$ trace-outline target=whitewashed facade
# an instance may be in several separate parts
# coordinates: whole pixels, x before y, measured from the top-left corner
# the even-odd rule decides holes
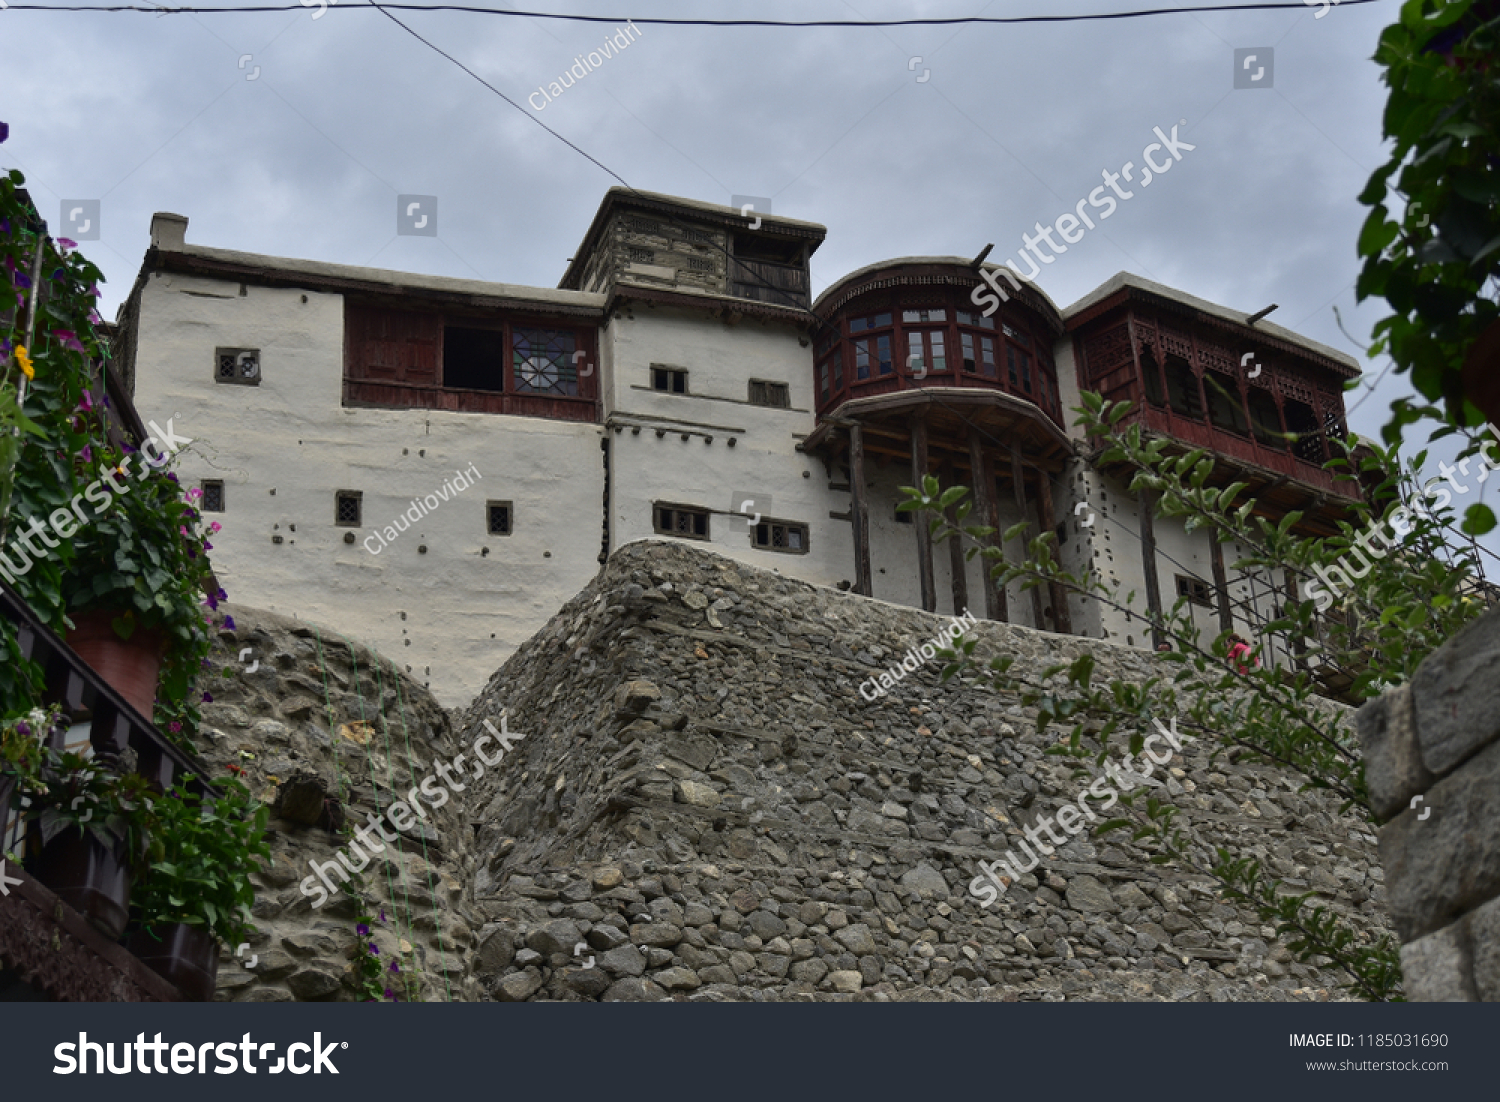
[[[1064,312],[1030,286],[989,323],[967,301],[976,268],[961,258],[907,258],[860,269],[810,301],[806,261],[825,235],[821,225],[767,216],[753,232],[734,208],[611,189],[558,290],[439,278],[231,252],[186,243],[187,219],[161,213],[152,223],[152,248],[121,317],[120,365],[144,419],[171,417],[193,442],[179,467],[184,484],[203,483],[222,511],[213,562],[231,599],[334,627],[400,660],[448,705],[465,704],[506,657],[591,579],[608,550],[645,538],[694,538],[725,555],[819,584],[840,585],[892,603],[987,615],[981,558],[955,569],[946,545],[932,549],[932,582],[924,597],[916,526],[897,520],[898,486],[911,484],[913,433],[928,432],[930,470],[945,483],[975,484],[972,457],[983,457],[1002,530],[1024,517],[1059,529],[1066,563],[1094,567],[1127,588],[1145,588],[1139,505],[1117,473],[1091,469],[1067,408],[1108,357],[1141,366],[1141,339],[1122,351],[1116,318],[1148,309],[1195,327],[1193,370],[1217,371],[1204,326],[1217,325],[1272,339],[1284,375],[1306,358],[1352,373],[1354,361],[1273,326],[1124,275]],[[1063,613],[1012,586],[1002,615],[1016,623],[1152,645],[1143,623],[1073,597]],[[1177,574],[1213,578],[1207,537],[1160,519],[1155,526],[1160,596],[1171,604]],[[868,582],[862,580],[855,545],[855,497],[868,513]],[[864,432],[863,495],[851,485],[851,425]],[[1170,318],[1149,327],[1165,349],[1176,339]],[[1280,482],[1280,493],[1312,492],[1294,477]],[[466,468],[480,477],[456,492],[453,477]],[[1201,624],[1213,635],[1218,613],[1201,608]]]

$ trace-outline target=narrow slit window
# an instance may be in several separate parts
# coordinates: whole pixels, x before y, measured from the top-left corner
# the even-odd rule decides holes
[[[487,501],[487,533],[493,535],[512,535],[513,504],[509,501]]]

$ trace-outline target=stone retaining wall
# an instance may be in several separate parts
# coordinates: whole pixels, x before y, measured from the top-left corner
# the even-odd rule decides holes
[[[940,684],[939,663],[929,663],[874,703],[862,698],[857,685],[936,633],[946,619],[759,571],[678,541],[643,541],[617,550],[600,576],[511,658],[455,725],[466,744],[507,709],[511,728],[526,737],[475,792],[476,841],[467,875],[474,907],[486,917],[473,970],[495,999],[875,999],[1307,1000],[1339,998],[1342,975],[1299,964],[1254,913],[1225,903],[1200,875],[1154,864],[1125,834],[1075,838],[986,910],[965,891],[979,860],[1001,855],[1039,815],[1077,797],[1080,779],[1073,765],[1049,754],[1029,712],[971,677]],[[1384,933],[1382,876],[1369,827],[1283,769],[1209,758],[1211,746],[1190,742],[1153,791],[1179,808],[1181,826],[1197,844],[1255,855],[1291,889],[1315,891],[1374,938]],[[1161,672],[1155,655],[1090,640],[981,621],[976,660],[1009,653],[1033,672],[1091,651],[1103,676],[1147,677]]]
[[[1388,908],[1402,945],[1401,958],[1407,997],[1415,1001],[1500,1001],[1500,678],[1500,611],[1490,611],[1427,658],[1410,682],[1365,705],[1356,715],[1373,809],[1388,821],[1380,830],[1380,853],[1389,878]]]

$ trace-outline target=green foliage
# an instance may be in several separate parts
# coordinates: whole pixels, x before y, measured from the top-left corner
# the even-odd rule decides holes
[[[249,920],[256,893],[249,876],[255,869],[254,858],[269,859],[271,851],[263,838],[269,813],[237,780],[219,780],[223,795],[202,797],[177,787],[155,800],[149,819],[149,868],[133,888],[132,903],[144,927],[175,923],[201,926],[222,943],[232,947],[243,943],[254,929]]]
[[[376,918],[364,911],[356,921],[355,934],[356,938],[352,954],[357,993],[362,1001],[377,1002],[383,999],[390,1001],[414,1001],[420,995],[420,973],[415,964],[415,951],[397,935],[398,952],[384,955],[372,937]],[[367,906],[361,895],[346,883],[342,888],[363,912]],[[377,921],[384,927],[390,926],[384,910],[380,908]]]
[[[1351,502],[1335,536],[1302,535],[1299,512],[1272,515],[1245,494],[1246,484],[1212,485],[1213,456],[1145,437],[1138,424],[1124,424],[1126,407],[1085,392],[1078,422],[1102,453],[1099,462],[1134,469],[1131,491],[1152,490],[1160,516],[1183,518],[1185,527],[1211,530],[1221,543],[1244,549],[1233,570],[1257,573],[1281,590],[1288,570],[1299,583],[1299,597],[1285,600],[1254,651],[1257,657],[1269,638],[1279,638],[1299,659],[1288,669],[1228,662],[1229,632],[1205,639],[1185,598],[1156,616],[1133,605],[1135,595],[1115,592],[1088,573],[1070,573],[1054,558],[1055,538],[1050,531],[1027,541],[1027,523],[1010,528],[999,547],[983,547],[984,529],[943,524],[937,538],[966,538],[989,563],[991,585],[1060,586],[1111,608],[1146,618],[1169,645],[1158,674],[1143,681],[1097,680],[1091,654],[1029,676],[1015,673],[1010,655],[988,663],[993,686],[1034,709],[1039,733],[1055,725],[1064,732],[1048,752],[1103,763],[1115,742],[1137,755],[1153,718],[1173,716],[1180,727],[1211,742],[1213,756],[1231,751],[1255,761],[1277,764],[1303,778],[1305,789],[1322,789],[1340,797],[1343,812],[1374,826],[1363,767],[1354,739],[1325,697],[1335,685],[1341,699],[1357,704],[1409,679],[1423,659],[1484,610],[1479,570],[1458,543],[1450,493],[1418,482],[1425,453],[1406,463],[1395,449],[1368,448],[1329,463],[1338,478],[1365,480],[1364,499]],[[1095,828],[1101,833],[1124,829],[1154,850],[1152,860],[1190,869],[1217,882],[1222,894],[1256,910],[1304,961],[1329,962],[1348,973],[1348,988],[1371,1000],[1400,999],[1399,955],[1390,937],[1374,941],[1335,910],[1313,903],[1310,893],[1286,893],[1249,856],[1205,852],[1174,826],[1175,809],[1150,795],[1121,794],[1122,816]],[[1336,565],[1363,537],[1369,569],[1340,593],[1318,588],[1316,568]],[[904,507],[940,518],[942,505],[962,496],[925,483],[921,491],[907,487]],[[972,645],[943,674],[949,678],[971,663]],[[1020,561],[1007,563],[1003,543],[1021,541]],[[1385,530],[1378,543],[1365,534]]]
[[[92,835],[110,849],[123,842],[131,862],[138,862],[148,837],[147,822],[151,800],[148,786],[140,775],[121,777],[91,758],[55,750],[43,744],[46,737],[63,723],[58,705],[44,711],[39,709],[0,727],[0,770],[16,779],[11,811],[19,811],[24,822],[36,822],[44,846],[69,829]]]
[[[63,636],[74,625],[70,615],[97,609],[114,611],[117,632],[127,640],[140,631],[162,631],[167,642],[155,720],[189,748],[198,720],[196,683],[210,647],[211,624],[202,604],[213,610],[223,595],[213,582],[201,516],[166,467],[131,479],[114,472],[134,447],[109,444],[102,372],[110,350],[96,329],[99,270],[66,243],[39,238],[32,212],[19,192],[25,178],[16,170],[0,176],[0,286],[0,336],[0,532],[9,551],[35,518],[44,524],[57,510],[66,510],[91,486],[110,501],[107,508],[86,497],[82,509],[93,518],[34,561],[13,585],[42,622]],[[0,621],[0,717],[21,714],[35,703],[42,672],[19,656],[13,625]],[[39,247],[44,251],[33,344],[22,357],[32,262]],[[22,361],[28,359],[34,377],[26,380]],[[131,461],[144,470],[141,455]]]
[[[1428,417],[1447,425],[1435,435],[1482,423],[1485,417],[1464,397],[1460,376],[1465,354],[1482,331],[1500,319],[1494,281],[1500,272],[1500,75],[1494,67],[1500,48],[1500,7],[1491,0],[1406,0],[1397,23],[1384,29],[1375,55],[1390,91],[1382,127],[1392,144],[1389,160],[1373,174],[1358,201],[1372,208],[1359,237],[1358,252],[1365,260],[1357,285],[1357,298],[1384,297],[1394,312],[1376,324],[1372,355],[1389,351],[1398,373],[1408,373],[1418,394],[1441,407],[1401,399],[1384,431],[1387,445],[1396,445],[1403,426]],[[1406,199],[1404,213],[1395,218],[1387,208],[1393,188]]]

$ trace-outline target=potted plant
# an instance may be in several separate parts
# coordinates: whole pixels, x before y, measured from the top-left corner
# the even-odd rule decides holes
[[[128,950],[194,1001],[211,1001],[215,989],[219,941],[233,948],[244,942],[252,929],[248,918],[256,896],[249,876],[256,857],[269,859],[270,851],[263,838],[269,812],[237,780],[218,781],[225,795],[203,797],[176,787],[154,802],[152,817],[151,865],[133,896],[138,927],[126,942]]]
[[[146,782],[138,775],[119,776],[94,759],[48,747],[43,740],[61,721],[56,705],[48,713],[37,711],[0,729],[0,766],[15,782],[10,804],[28,825],[29,870],[46,886],[111,939],[118,939],[126,927],[133,866],[144,852],[151,802]]]
[[[193,499],[198,490],[184,494],[172,472],[147,470],[141,453],[127,447],[118,457],[106,452],[106,461],[118,465],[128,453],[135,455],[130,478],[110,472],[120,489],[110,506],[74,536],[72,558],[64,573],[63,584],[70,597],[67,611],[75,626],[68,634],[68,644],[148,718],[153,717],[158,694],[173,700],[186,696],[209,648],[211,625],[205,610],[215,608],[221,594],[208,561],[208,537],[197,530],[201,520]]]

